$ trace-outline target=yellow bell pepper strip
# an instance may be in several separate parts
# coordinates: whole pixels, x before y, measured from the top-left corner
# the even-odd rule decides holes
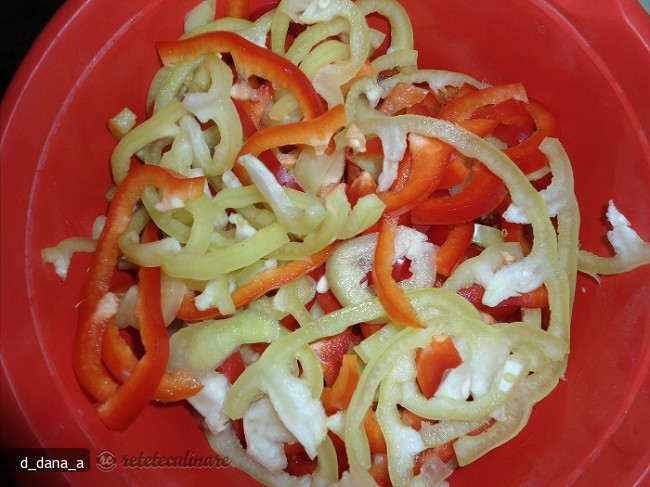
[[[99,406],[98,411],[99,416],[110,429],[117,430],[122,430],[132,423],[149,402],[158,386],[165,371],[169,356],[169,343],[166,328],[162,314],[161,293],[161,269],[157,267],[140,267],[138,271],[139,281],[139,289],[136,307],[140,336],[145,352],[132,373],[107,401]],[[149,224],[143,233],[143,242],[150,242],[156,240],[157,226]]]
[[[297,100],[302,111],[304,119],[314,118],[323,113],[323,106],[320,98],[309,79],[300,69],[285,58],[264,47],[259,46],[232,32],[224,31],[215,31],[180,40],[157,42],[156,47],[160,58],[165,66],[173,66],[181,62],[196,59],[207,54],[222,54],[229,53],[233,59],[240,77],[247,78],[254,75],[272,82],[279,87],[289,90]]]
[[[494,210],[507,194],[507,190],[502,180],[487,169],[481,162],[474,160],[471,165],[471,181],[456,194],[431,198],[415,206],[411,211],[411,216],[413,224],[457,224],[471,221]]]
[[[381,303],[391,320],[396,321],[408,326],[423,328],[425,326],[418,318],[415,310],[402,289],[395,280],[393,276],[393,259],[395,243],[395,236],[399,220],[398,215],[383,215],[380,221],[380,226],[372,270],[372,276],[374,289]]]
[[[283,285],[298,279],[324,263],[337,245],[336,241],[319,251],[315,253],[307,260],[293,261],[285,265],[265,270],[252,280],[235,289],[231,295],[236,309],[243,307],[264,294]],[[203,311],[198,310],[194,303],[194,293],[189,293],[184,296],[181,306],[177,314],[177,318],[187,321],[198,321],[222,316],[217,308],[209,308]]]
[[[318,117],[307,120],[264,128],[252,134],[240,149],[238,157],[246,154],[250,154],[256,157],[270,149],[290,145],[309,145],[325,152],[335,132],[345,125],[345,109],[343,105],[337,105]],[[232,170],[243,184],[250,184],[250,179],[242,164],[236,162]]]
[[[151,165],[134,166],[116,191],[108,211],[105,226],[98,240],[96,250],[91,259],[90,267],[83,287],[78,324],[73,347],[73,367],[76,375],[83,388],[98,402],[105,403],[114,395],[118,387],[116,381],[104,372],[102,361],[102,344],[107,325],[115,310],[105,309],[106,299],[110,297],[110,282],[116,266],[119,253],[118,240],[128,228],[132,217],[132,211],[145,188],[152,186],[159,188],[164,201],[185,201],[197,198],[203,193],[205,181],[204,177],[192,178],[179,177],[167,169]]]

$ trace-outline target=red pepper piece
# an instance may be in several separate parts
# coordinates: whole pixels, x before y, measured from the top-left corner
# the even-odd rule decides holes
[[[527,96],[523,84],[519,83],[514,83],[510,84],[496,85],[467,93],[461,96],[457,96],[441,109],[438,114],[438,118],[455,122],[471,119],[473,114],[478,110],[489,105],[495,105],[510,99],[515,99],[527,101]]]
[[[343,105],[337,105],[317,118],[291,123],[268,127],[258,131],[250,136],[240,150],[239,156],[247,154],[257,156],[270,149],[283,146],[304,144],[325,149],[335,132],[345,125],[345,109]],[[245,169],[240,163],[236,162],[232,170],[244,184],[250,184],[250,179]]]
[[[108,211],[106,222],[91,261],[82,292],[83,298],[80,307],[79,321],[73,347],[73,368],[82,386],[93,398],[102,403],[107,401],[116,391],[118,386],[114,379],[105,373],[102,364],[102,344],[107,324],[111,319],[99,308],[103,298],[110,290],[110,282],[116,265],[119,252],[118,241],[121,235],[128,229],[132,216],[132,211],[144,189],[149,186],[157,186],[162,192],[163,198],[178,198],[184,201],[197,198],[203,193],[205,179],[178,177],[168,170],[154,165],[134,166],[116,191]]]
[[[105,365],[112,375],[122,382],[126,381],[132,374],[138,364],[138,360],[132,349],[120,334],[114,320],[110,320],[103,338],[102,347],[102,358]],[[166,372],[161,379],[160,383],[153,395],[153,399],[162,402],[172,402],[186,399],[196,394],[203,387],[200,380],[187,371],[181,370],[172,373]]]
[[[416,353],[416,366],[417,370],[416,381],[423,395],[428,399],[434,395],[439,386],[446,371],[457,367],[462,363],[462,359],[453,342],[448,336],[435,336],[426,347],[419,349]]]
[[[444,463],[448,463],[456,458],[455,452],[453,448],[453,441],[440,446],[426,449],[417,455],[416,458],[414,470],[414,475],[419,475],[422,467],[430,458],[435,457],[439,458]]]
[[[371,461],[371,465],[368,471],[371,476],[379,487],[391,487],[392,485],[390,478],[388,467],[388,461],[387,454],[377,454],[372,454]]]
[[[158,386],[165,371],[169,355],[169,342],[165,325],[162,314],[161,293],[161,271],[159,267],[140,267],[138,272],[139,278],[139,290],[136,311],[139,326],[140,336],[145,352],[131,375],[122,385],[118,386],[114,394],[104,403],[99,406],[98,413],[103,422],[110,428],[116,430],[123,430],[136,418],[149,402]],[[153,241],[157,228],[153,225],[148,225],[144,233],[144,241]]]
[[[494,307],[490,307],[483,304],[482,300],[485,290],[480,284],[474,284],[466,288],[461,289],[457,293],[472,303],[476,308],[489,314],[496,319],[502,319],[521,308],[544,308],[548,306],[548,295],[546,287],[543,285],[533,291],[509,298],[499,303]]]
[[[453,271],[470,246],[472,242],[474,230],[474,223],[463,223],[454,226],[450,231],[448,236],[444,242],[439,248],[436,254],[436,267],[437,273],[447,277],[450,276]]]
[[[321,100],[307,76],[296,66],[285,58],[268,49],[257,45],[234,33],[225,31],[214,31],[181,40],[157,42],[156,47],[160,58],[165,66],[172,66],[182,61],[193,60],[205,54],[219,54],[230,53],[240,75],[247,78],[253,75],[263,78],[293,93],[301,108],[305,119],[315,118],[324,112]]]
[[[469,222],[495,209],[507,194],[507,190],[502,180],[492,173],[479,161],[473,160],[471,167],[471,179],[466,186],[454,195],[443,196],[431,198],[419,204],[412,209],[411,214],[412,222],[416,224],[455,224]]]
[[[519,167],[526,174],[530,174],[542,168],[548,164],[546,156],[539,150],[539,146],[546,137],[557,137],[560,131],[559,126],[559,122],[553,113],[547,107],[536,101],[532,100],[524,106],[531,116],[535,125],[535,129],[533,133],[519,144],[505,149],[504,151]]]
[[[399,220],[397,215],[384,215],[381,219],[378,239],[374,257],[372,272],[372,280],[375,291],[386,312],[392,320],[402,323],[408,326],[421,327],[425,326],[419,319],[412,305],[393,277],[393,262],[395,235]]]
[[[453,150],[450,146],[434,138],[412,133],[408,137],[411,158],[410,169],[403,183],[397,185],[399,189],[392,189],[384,193],[378,193],[379,198],[386,204],[385,214],[391,213],[402,214],[409,210],[418,203],[426,199],[437,189],[439,185]]]
[[[225,16],[228,17],[247,19],[249,18],[250,10],[250,0],[228,0],[227,5]]]
[[[348,352],[352,336],[352,329],[348,328],[339,334],[329,337],[324,338],[312,343],[311,347],[320,359],[326,385],[332,386],[339,374],[344,356]]]
[[[430,92],[426,89],[418,87],[410,83],[398,82],[393,88],[388,96],[384,99],[382,101],[378,108],[382,112],[388,115],[393,115],[423,101]]]
[[[246,368],[244,361],[241,354],[238,349],[236,350],[228,357],[216,368],[217,372],[224,374],[227,378],[232,385],[236,381]]]

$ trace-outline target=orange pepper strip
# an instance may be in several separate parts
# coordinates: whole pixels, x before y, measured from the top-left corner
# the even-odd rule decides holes
[[[122,385],[118,386],[114,394],[104,403],[98,407],[99,416],[108,427],[114,430],[123,430],[135,419],[150,401],[165,371],[169,355],[169,342],[165,325],[162,314],[161,295],[161,269],[157,267],[140,267],[138,272],[139,278],[139,292],[136,307],[136,314],[139,324],[140,336],[145,352],[130,376]],[[151,236],[157,232],[155,225],[148,225],[144,233],[144,241],[152,241]]]
[[[291,262],[273,269],[269,269],[261,273],[256,277],[233,291],[232,297],[236,310],[242,307],[268,292],[303,276],[319,266],[328,258],[338,243],[333,242],[322,250],[313,254],[308,260],[300,260]],[[177,314],[177,318],[188,321],[197,321],[221,316],[217,308],[210,308],[203,311],[198,310],[194,304],[194,294],[185,294],[181,306]]]
[[[438,118],[454,122],[470,119],[475,111],[488,105],[494,105],[513,98],[524,101],[528,101],[524,86],[520,83],[497,85],[470,92],[461,96],[457,96],[441,109],[438,114]]]
[[[382,112],[388,115],[392,115],[423,101],[430,92],[426,89],[418,87],[410,83],[398,82],[393,88],[388,96],[384,98],[378,108]]]
[[[325,150],[335,132],[345,125],[346,116],[344,105],[337,105],[320,116],[313,119],[263,128],[250,136],[240,150],[238,157],[246,154],[250,154],[257,157],[268,149],[290,145],[304,144]],[[250,184],[250,179],[245,168],[237,161],[232,169],[243,184]]]
[[[474,230],[474,223],[464,223],[454,226],[444,243],[440,246],[436,255],[436,269],[438,274],[449,277],[454,269],[457,265],[462,257],[470,246],[472,242]]]
[[[462,190],[453,195],[431,198],[415,206],[411,212],[412,222],[416,224],[455,224],[468,222],[488,213],[498,206],[507,194],[507,190],[502,180],[495,175],[485,166],[481,162],[473,160],[470,170],[473,177]]]
[[[324,112],[321,100],[307,76],[299,68],[282,56],[266,48],[257,45],[234,33],[225,31],[215,31],[180,40],[157,42],[156,47],[160,58],[165,66],[172,66],[183,61],[193,60],[207,54],[217,54],[230,53],[235,63],[240,76],[246,78],[255,75],[268,80],[280,87],[288,90],[293,93],[301,108],[305,119],[315,118]]]
[[[356,354],[345,354],[342,360],[342,364],[338,375],[331,387],[324,387],[321,397],[325,411],[330,415],[342,410],[347,409],[358,383],[360,375]]]
[[[381,429],[374,412],[371,408],[364,418],[364,429],[368,439],[371,452],[383,454],[387,453],[387,446]]]
[[[112,314],[104,311],[103,301],[110,289],[110,282],[116,266],[119,253],[118,241],[122,234],[127,230],[132,218],[132,211],[146,187],[155,186],[161,190],[163,199],[179,199],[183,201],[197,198],[202,194],[205,181],[204,177],[190,178],[178,177],[170,171],[155,165],[142,165],[133,167],[118,187],[109,208],[104,228],[98,240],[96,250],[92,255],[90,267],[82,291],[83,297],[80,307],[78,325],[73,346],[73,368],[82,387],[96,400],[103,403],[109,400],[117,390],[118,386],[114,379],[105,373],[102,364],[102,347],[103,337]]]
[[[387,454],[373,454],[371,458],[372,462],[368,472],[377,484],[380,487],[392,487],[392,483],[390,479]]]
[[[417,371],[416,380],[421,391],[424,396],[429,399],[434,395],[442,380],[445,370],[452,369],[457,367],[463,362],[451,338],[445,335],[441,335],[434,337],[426,347],[417,350],[416,355],[416,365]]]
[[[378,193],[379,198],[386,204],[384,214],[393,213],[402,214],[427,198],[438,188],[453,150],[450,146],[432,137],[425,136],[411,132],[408,136],[410,154],[412,158],[409,174],[403,184],[398,184],[399,190],[390,190],[384,193]]]
[[[382,306],[391,319],[409,326],[424,328],[425,325],[419,320],[413,307],[402,289],[393,278],[393,260],[395,244],[395,235],[399,220],[398,215],[383,215],[380,221],[380,225],[372,272],[373,286]]]
[[[228,0],[226,12],[224,17],[231,17],[245,19],[249,19],[250,9],[250,0]]]

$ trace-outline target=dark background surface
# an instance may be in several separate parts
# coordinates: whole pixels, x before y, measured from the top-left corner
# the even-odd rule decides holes
[[[0,83],[0,93],[4,93],[17,68],[38,35],[50,19],[64,2],[63,0],[11,0],[3,3],[2,12],[0,16],[0,70],[1,74]]]
[[[64,2],[64,0],[12,0],[8,2],[3,2],[2,11],[0,15],[0,95],[4,95],[5,91],[18,67],[38,35],[50,19]],[[0,485],[8,487],[15,485],[11,476],[0,468]],[[0,442],[3,446],[7,439],[3,438]]]

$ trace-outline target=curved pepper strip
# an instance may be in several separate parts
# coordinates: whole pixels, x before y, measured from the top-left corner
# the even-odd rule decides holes
[[[306,120],[264,128],[252,134],[247,140],[240,150],[238,157],[246,154],[250,154],[256,157],[270,149],[290,145],[309,145],[319,150],[325,150],[335,132],[345,125],[346,117],[344,105],[337,105],[323,114],[313,119]],[[232,169],[243,184],[250,184],[250,179],[244,167],[237,161]]]
[[[510,99],[514,99],[527,102],[528,100],[524,86],[520,83],[512,83],[492,86],[478,90],[472,91],[461,96],[457,96],[453,99],[438,112],[437,117],[449,121],[456,122],[471,119],[474,112],[488,105],[496,105]]]
[[[393,278],[393,260],[395,244],[395,236],[399,220],[398,215],[384,215],[380,221],[379,234],[375,251],[372,271],[373,287],[383,307],[390,319],[404,324],[408,326],[423,328],[426,326],[419,320],[416,312],[403,290]]]
[[[105,226],[98,240],[96,251],[92,256],[91,263],[83,288],[78,325],[73,346],[73,367],[76,375],[83,388],[97,401],[104,403],[116,392],[118,386],[114,379],[105,373],[102,364],[102,342],[109,320],[113,318],[111,313],[104,313],[101,307],[102,301],[110,290],[110,282],[116,266],[119,253],[118,242],[120,237],[128,228],[132,218],[132,211],[146,187],[157,186],[162,192],[163,199],[179,199],[183,201],[194,199],[202,195],[205,181],[204,177],[192,178],[177,177],[170,171],[158,166],[143,165],[133,167],[116,191],[108,211]]]
[[[559,137],[560,127],[559,122],[553,113],[541,103],[532,100],[524,106],[531,116],[535,125],[535,131],[527,138],[517,145],[505,149],[504,153],[508,155],[519,167],[526,174],[530,174],[542,168],[548,164],[548,158],[539,150],[539,146],[544,139],[548,137]]]
[[[413,208],[410,213],[413,224],[456,224],[468,222],[488,213],[498,206],[507,194],[507,190],[503,182],[479,161],[473,161],[471,168],[471,179],[467,185],[456,194],[429,199]]]
[[[282,266],[264,271],[256,277],[233,291],[232,297],[236,310],[272,290],[300,278],[325,262],[336,246],[338,242],[333,242],[322,250],[312,255],[309,260],[299,261],[294,261]],[[198,321],[222,316],[217,308],[210,308],[203,311],[198,310],[194,303],[194,297],[193,293],[184,296],[181,306],[177,314],[177,318],[188,321]]]
[[[135,419],[150,401],[165,371],[169,356],[169,343],[166,328],[162,314],[161,291],[161,269],[157,267],[140,267],[138,272],[139,280],[139,290],[136,308],[136,315],[138,319],[140,336],[145,352],[131,375],[104,404],[100,405],[98,409],[99,416],[108,427],[114,430],[123,430]],[[143,233],[143,242],[149,242],[157,239],[157,228],[150,224],[145,229]]]
[[[438,187],[452,153],[453,149],[448,145],[434,138],[412,133],[408,135],[409,143],[409,149],[411,156],[410,171],[400,188],[383,193],[378,193],[379,198],[386,204],[385,214],[393,213],[400,214],[404,213],[420,202],[429,197]]]
[[[109,322],[103,339],[102,356],[104,363],[111,374],[121,381],[126,381],[132,375],[139,361],[134,354],[132,349],[120,334],[118,329],[114,322]],[[173,402],[183,400],[191,397],[201,390],[203,386],[199,379],[183,369],[172,373],[168,372],[164,373],[152,397],[155,401],[166,402]]]
[[[474,224],[470,222],[457,225],[452,228],[444,243],[438,249],[436,253],[436,269],[438,274],[449,277],[454,269],[457,265],[472,243],[474,228]]]
[[[300,69],[285,58],[263,47],[257,45],[234,33],[225,31],[214,31],[181,40],[157,42],[156,47],[160,58],[165,66],[172,66],[184,61],[196,59],[207,54],[219,54],[230,53],[235,63],[241,77],[247,78],[253,75],[269,80],[278,86],[286,89],[293,93],[301,108],[305,119],[310,119],[318,116],[324,112],[320,98],[309,79]]]

